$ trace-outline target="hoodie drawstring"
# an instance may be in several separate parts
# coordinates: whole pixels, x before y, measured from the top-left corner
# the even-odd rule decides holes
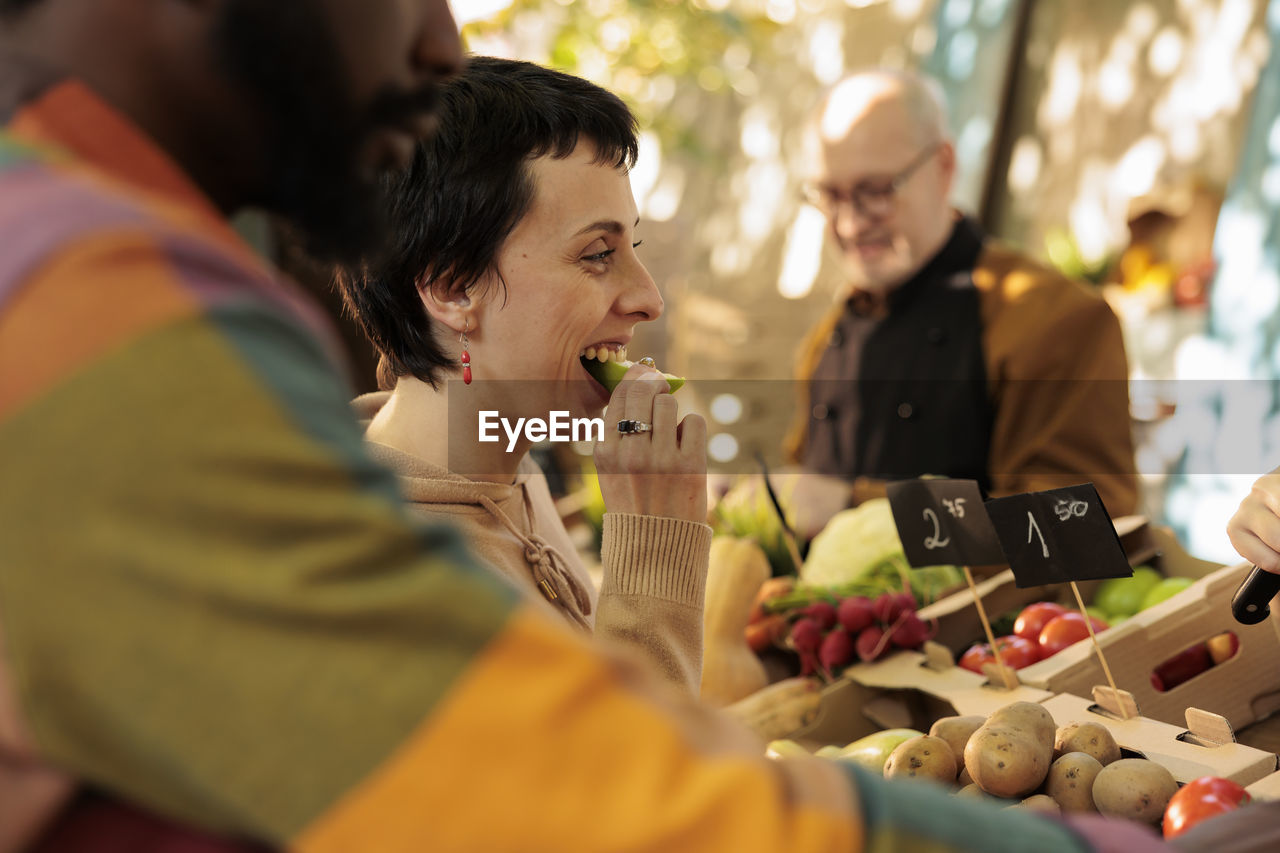
[[[592,612],[591,603],[587,591],[568,569],[561,554],[537,534],[526,534],[518,528],[493,500],[481,494],[478,502],[522,543],[524,550],[524,556],[530,567],[536,586],[548,601],[559,606],[581,627],[589,631],[591,626],[584,617]],[[576,609],[567,602],[576,604]]]

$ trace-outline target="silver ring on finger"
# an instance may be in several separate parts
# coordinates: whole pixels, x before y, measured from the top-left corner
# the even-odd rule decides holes
[[[622,435],[629,435],[652,432],[652,424],[631,419],[618,420],[617,427],[618,433]]]

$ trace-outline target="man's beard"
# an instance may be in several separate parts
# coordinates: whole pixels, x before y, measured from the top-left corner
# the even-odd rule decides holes
[[[356,105],[335,37],[314,0],[229,0],[215,38],[224,67],[262,114],[266,153],[259,205],[283,217],[293,227],[307,252],[318,260],[355,263],[379,251],[385,232],[383,193],[375,169],[361,162],[362,147],[376,128],[397,125],[434,107],[435,92],[380,91],[369,105]]]

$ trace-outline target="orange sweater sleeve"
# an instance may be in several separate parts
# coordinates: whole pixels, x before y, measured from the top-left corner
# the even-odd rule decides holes
[[[1129,412],[1128,367],[1119,322],[1105,301],[1096,293],[997,245],[987,248],[973,274],[981,299],[988,381],[995,414],[990,450],[993,496],[1055,488],[1092,481],[1112,517],[1135,512],[1138,490]]]

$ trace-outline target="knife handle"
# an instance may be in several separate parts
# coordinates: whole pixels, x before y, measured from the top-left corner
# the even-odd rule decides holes
[[[1270,611],[1269,603],[1280,591],[1280,575],[1254,567],[1250,573],[1237,590],[1231,602],[1231,608],[1233,615],[1238,622],[1247,625],[1257,624],[1268,618]]]

